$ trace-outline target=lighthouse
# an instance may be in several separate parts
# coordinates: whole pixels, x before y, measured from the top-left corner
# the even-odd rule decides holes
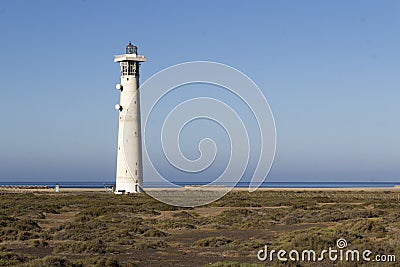
[[[113,62],[119,62],[121,71],[120,83],[116,84],[116,88],[120,93],[120,103],[115,105],[115,109],[119,112],[118,141],[117,158],[116,181],[115,193],[119,194],[128,193],[138,193],[142,191],[143,185],[142,150],[140,112],[139,81],[139,67],[141,62],[145,62],[146,58],[137,54],[137,47],[129,43],[126,47],[126,53],[121,55],[116,55]]]

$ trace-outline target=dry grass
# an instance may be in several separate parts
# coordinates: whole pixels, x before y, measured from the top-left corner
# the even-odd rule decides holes
[[[125,196],[121,196],[100,192],[76,192],[57,194],[49,192],[11,193],[0,193],[0,266],[207,266],[246,266],[260,266],[255,253],[265,245],[280,249],[316,249],[334,246],[337,238],[345,238],[353,249],[367,249],[386,254],[400,254],[400,209],[397,204],[397,192],[325,192],[301,191],[295,192],[261,191],[252,193],[237,191],[228,194],[218,201],[204,207],[194,208],[179,208],[160,203],[144,194]],[[397,266],[392,263],[382,263],[378,266]],[[331,266],[331,262],[320,262],[321,266]],[[305,263],[295,263],[299,266],[312,266]],[[281,266],[297,266],[289,262]],[[273,266],[279,266],[279,262],[273,262]]]

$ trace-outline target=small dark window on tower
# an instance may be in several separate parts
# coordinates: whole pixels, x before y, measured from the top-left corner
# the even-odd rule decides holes
[[[131,75],[136,76],[137,67],[137,63],[135,62],[128,62],[128,75]]]
[[[121,75],[127,75],[128,73],[128,62],[121,62]]]

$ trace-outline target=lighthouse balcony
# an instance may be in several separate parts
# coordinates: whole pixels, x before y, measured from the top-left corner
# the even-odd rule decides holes
[[[125,54],[121,55],[116,55],[114,59],[114,62],[130,61],[145,62],[146,60],[147,59],[143,56],[135,54]]]

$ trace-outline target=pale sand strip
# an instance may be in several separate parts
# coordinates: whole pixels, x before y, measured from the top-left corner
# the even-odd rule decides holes
[[[366,187],[362,188],[358,187],[360,188],[260,188],[256,190],[259,191],[309,191],[364,191],[373,192],[378,191],[376,192],[389,191],[400,192],[400,187]],[[232,191],[248,191],[248,188],[236,188]]]
[[[396,192],[400,192],[400,187],[382,187],[374,188],[369,188],[260,188],[256,191],[297,191],[295,192],[306,191],[308,192],[313,191],[334,191],[332,192],[341,191],[353,191],[378,192],[391,191]],[[13,188],[4,188],[0,187],[0,192],[42,192],[55,193],[55,188],[41,189],[35,189]],[[110,192],[103,188],[60,188],[60,193],[73,192]],[[196,187],[191,188],[184,188],[180,189],[172,188],[148,188],[145,190],[154,191],[159,191],[190,190],[202,190],[202,188]],[[216,191],[223,190],[223,187],[217,188],[203,188],[203,190],[211,191],[216,190]],[[248,188],[234,188],[233,191],[248,192]]]
[[[54,188],[40,189],[42,188],[38,189],[32,188],[34,189],[16,188],[1,188],[0,186],[0,192],[22,192],[20,193],[29,192],[42,192],[55,193],[55,189]],[[60,189],[59,193],[72,192],[107,192],[105,188],[60,188]]]

